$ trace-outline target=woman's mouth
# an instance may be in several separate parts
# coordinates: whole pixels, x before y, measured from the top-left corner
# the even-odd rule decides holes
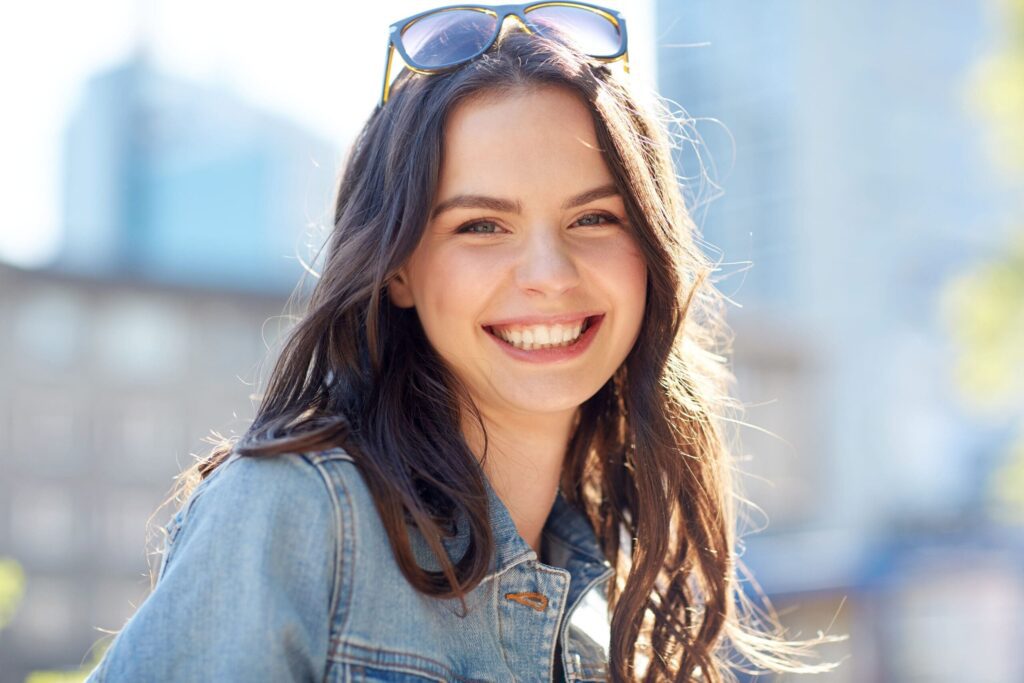
[[[485,326],[484,328],[500,347],[515,358],[536,362],[545,362],[570,359],[581,354],[590,344],[603,320],[604,314],[587,317],[576,322],[551,325],[531,325]]]

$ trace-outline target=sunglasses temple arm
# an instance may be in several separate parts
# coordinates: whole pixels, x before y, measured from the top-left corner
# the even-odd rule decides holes
[[[386,102],[388,98],[390,89],[390,72],[393,60],[394,52],[394,43],[389,39],[386,58],[386,61],[380,106],[383,106]]]

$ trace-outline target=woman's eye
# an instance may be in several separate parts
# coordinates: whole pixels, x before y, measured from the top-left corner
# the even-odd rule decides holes
[[[608,223],[619,223],[618,219],[612,216],[605,214],[589,214],[578,219],[577,223],[584,225],[602,225],[600,221],[604,221]]]
[[[455,231],[458,233],[481,234],[493,234],[497,232],[497,226],[494,222],[487,221],[478,222],[467,224],[460,227]]]
[[[476,222],[468,223],[456,229],[456,233],[461,234],[498,234],[501,229],[494,221],[477,221]],[[597,226],[607,224],[616,224],[620,223],[619,219],[611,215],[599,213],[585,215],[576,221],[576,224],[587,226]]]

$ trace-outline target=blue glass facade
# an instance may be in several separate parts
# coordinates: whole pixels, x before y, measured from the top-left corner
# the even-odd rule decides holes
[[[296,255],[309,258],[305,245],[311,224],[321,225],[333,214],[329,206],[338,156],[335,147],[287,120],[254,108],[226,91],[187,82],[153,71],[142,58],[92,78],[84,92],[78,109],[69,125],[66,139],[65,208],[66,242],[57,267],[81,273],[146,279],[192,286],[278,292],[290,290],[303,274]]]

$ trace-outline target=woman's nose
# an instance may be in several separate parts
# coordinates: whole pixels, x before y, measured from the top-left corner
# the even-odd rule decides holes
[[[575,259],[570,247],[558,236],[536,233],[523,245],[523,249],[517,268],[517,282],[522,289],[553,295],[560,294],[576,286],[579,282],[580,278]]]

